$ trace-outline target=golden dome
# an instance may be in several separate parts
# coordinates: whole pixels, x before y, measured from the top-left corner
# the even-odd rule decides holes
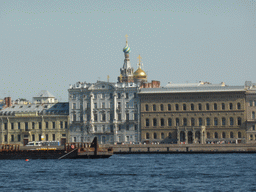
[[[146,79],[147,77],[146,72],[145,74],[145,70],[144,72],[140,67],[134,72],[133,77],[137,79]]]

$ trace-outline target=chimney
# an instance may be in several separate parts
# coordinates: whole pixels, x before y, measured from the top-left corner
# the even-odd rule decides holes
[[[5,107],[10,107],[11,105],[11,97],[6,97],[4,98],[5,102]]]

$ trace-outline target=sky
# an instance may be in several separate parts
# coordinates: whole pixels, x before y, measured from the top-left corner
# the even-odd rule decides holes
[[[224,82],[228,85],[244,85],[245,81],[256,82],[256,0],[133,0],[127,1],[117,0],[0,0],[0,99],[9,96],[13,99],[24,98],[30,100],[42,90],[49,90],[60,102],[68,101],[68,89],[70,84],[74,84],[79,81],[94,83],[98,80],[106,81],[109,74],[109,81],[116,82],[124,61],[124,54],[122,50],[125,45],[125,35],[128,34],[128,44],[131,49],[130,58],[134,72],[137,68],[138,56],[142,56],[143,70],[148,74],[148,81],[159,80],[164,87],[168,82],[177,83],[193,83],[201,81],[207,81],[214,84]]]

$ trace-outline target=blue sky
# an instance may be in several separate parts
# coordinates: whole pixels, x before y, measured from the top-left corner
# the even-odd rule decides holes
[[[143,69],[148,73],[148,80],[160,80],[163,86],[169,82],[178,83],[205,81],[216,83],[224,82],[229,85],[243,85],[246,80],[256,82],[256,2],[252,0],[175,0],[169,1],[165,0],[151,1],[137,0],[123,1],[111,0],[107,1],[63,0],[0,0],[0,98],[10,96],[14,99],[21,98],[30,99],[42,90],[48,90],[61,101],[67,101],[68,87],[78,81],[95,82],[99,80],[107,81],[107,75],[111,76],[110,81],[115,82],[123,64],[124,56],[122,50],[125,45],[125,34],[129,35],[128,42],[131,49],[130,57],[132,66],[136,69],[139,53],[142,57]]]

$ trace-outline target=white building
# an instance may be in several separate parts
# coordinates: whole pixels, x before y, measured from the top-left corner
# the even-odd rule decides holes
[[[123,50],[125,57],[123,66],[120,70],[120,75],[117,83],[100,81],[94,83],[78,82],[74,85],[70,85],[69,91],[69,103],[70,125],[70,134],[71,142],[89,142],[96,136],[98,137],[98,141],[103,144],[108,143],[112,143],[123,142],[127,143],[140,141],[140,122],[139,118],[140,116],[139,111],[140,101],[137,94],[141,83],[147,81],[147,74],[141,69],[140,56],[139,57],[139,62],[137,71],[133,72],[133,68],[131,66],[129,56],[130,48],[126,39],[126,45]]]

